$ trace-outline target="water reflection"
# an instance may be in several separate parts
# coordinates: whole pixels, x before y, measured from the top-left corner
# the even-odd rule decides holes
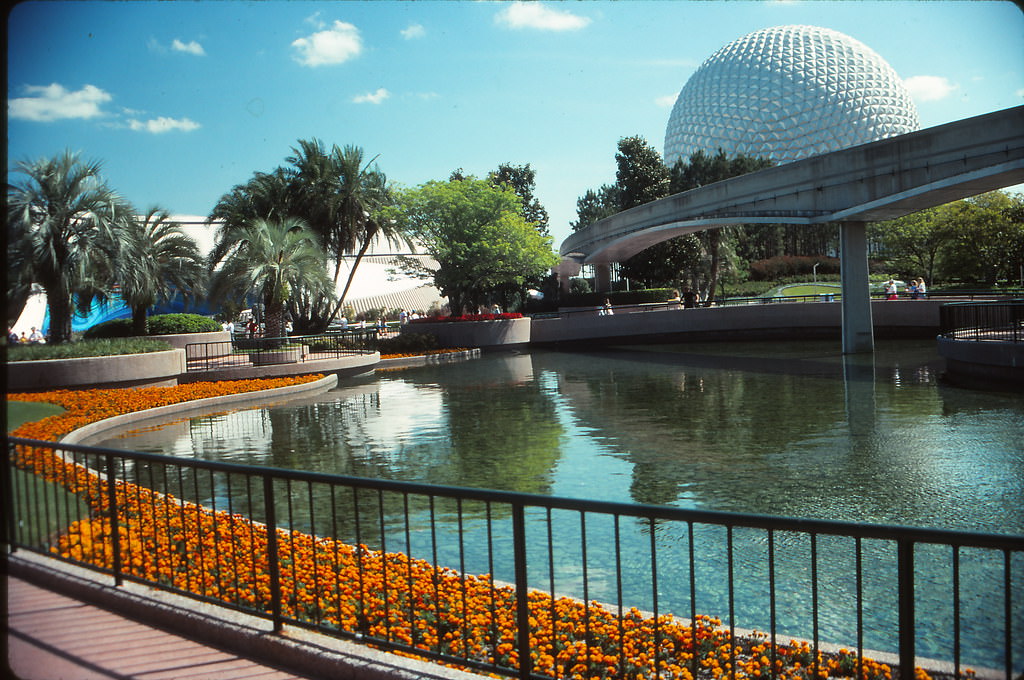
[[[873,357],[842,357],[832,343],[766,343],[631,347],[576,353],[542,352],[494,354],[467,363],[383,373],[325,394],[275,406],[181,421],[167,428],[103,442],[108,446],[361,476],[715,510],[1024,534],[1024,396],[946,388],[938,379],[942,365],[931,342],[880,342]],[[330,497],[325,489],[309,507],[289,508],[289,526],[325,532],[334,525],[345,540],[364,542],[511,579],[508,517],[501,506],[464,505],[464,522],[435,537],[427,518],[455,518],[455,506],[415,504],[396,494],[340,492]],[[621,551],[589,550],[586,581],[578,553],[581,519],[572,513],[554,518],[561,553],[530,562],[530,580],[570,594],[615,601],[615,558],[624,564],[623,598],[627,606],[650,606],[650,528],[642,523],[621,527]],[[819,576],[833,588],[822,598],[822,637],[847,644],[853,637],[852,539],[822,539]],[[729,606],[722,584],[723,545],[715,527],[700,527],[693,538],[698,584],[693,601],[686,589],[658,594],[665,610],[723,615]],[[884,644],[895,622],[895,548],[890,542],[866,542],[864,596],[869,617],[866,644]],[[778,571],[791,585],[779,592],[780,632],[807,634],[810,569],[806,536],[778,535]],[[736,532],[737,616],[745,626],[764,628],[767,609],[766,534]],[[921,649],[944,655],[941,633],[949,630],[949,558],[919,555],[927,577],[919,585],[918,608],[930,621],[922,632]],[[654,537],[663,583],[688,584],[690,536],[680,527],[665,526]],[[976,658],[1000,661],[984,625],[974,632],[964,629]],[[986,623],[985,611],[999,611],[1001,593],[991,588],[963,619]],[[609,547],[613,529],[598,517],[586,523],[588,542]],[[962,579],[998,578],[999,565],[982,560],[962,568]],[[492,555],[479,552],[490,531],[499,542]],[[1024,583],[1023,558],[1013,564],[1013,584]],[[216,501],[218,490],[199,491]],[[352,516],[362,521],[359,537]]]
[[[842,357],[829,343],[650,346],[579,353],[542,352],[490,355],[473,362],[384,373],[321,395],[276,406],[204,417],[102,443],[187,456],[363,476],[706,509],[1015,533],[1024,531],[1024,396],[967,391],[942,385],[937,379],[940,363],[930,343],[881,343],[874,357]]]

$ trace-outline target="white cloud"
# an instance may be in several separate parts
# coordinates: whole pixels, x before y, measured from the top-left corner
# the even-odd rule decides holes
[[[99,88],[88,84],[78,91],[70,91],[56,83],[46,86],[26,86],[24,90],[28,96],[10,99],[8,105],[9,115],[13,118],[41,122],[48,122],[64,119],[88,119],[103,115],[100,105],[111,100],[112,96]]]
[[[172,42],[172,49],[176,51],[184,52],[198,56],[205,56],[205,52],[202,46],[197,41],[192,41],[185,43],[176,38]]]
[[[366,103],[379,104],[390,97],[390,92],[384,88],[379,88],[378,90],[372,93],[357,96],[353,98],[353,103]]]
[[[591,20],[565,11],[550,8],[537,2],[523,2],[518,0],[508,5],[496,14],[496,22],[516,29],[529,28],[553,31],[568,31],[581,29],[588,25]]]
[[[424,37],[426,34],[425,28],[419,24],[412,24],[401,31],[401,34],[406,40]]]
[[[199,124],[187,118],[177,119],[162,116],[145,122],[135,119],[131,119],[127,122],[130,129],[136,131],[143,131],[151,133],[158,134],[177,130],[187,132],[200,128]]]
[[[674,94],[670,95],[666,95],[655,98],[655,103],[658,107],[665,108],[669,108],[673,107],[678,97],[678,94]]]
[[[905,79],[904,83],[911,96],[916,100],[924,102],[941,100],[947,97],[959,87],[944,77],[923,75],[915,76]]]
[[[293,41],[292,46],[297,52],[295,59],[303,65],[312,67],[342,63],[360,54],[362,50],[362,41],[357,28],[353,25],[345,22],[335,21],[332,27]]]
[[[317,29],[322,29],[326,27],[326,23],[320,19],[321,13],[318,11],[303,20],[305,23],[309,23]]]

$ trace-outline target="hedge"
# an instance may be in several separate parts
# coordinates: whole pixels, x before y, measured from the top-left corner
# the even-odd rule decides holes
[[[666,288],[652,288],[643,290],[600,293],[593,293],[571,294],[564,297],[561,306],[566,307],[597,307],[604,304],[606,298],[614,305],[630,305],[654,303],[662,303],[677,297],[678,289]]]
[[[177,313],[151,316],[147,319],[148,335],[171,335],[210,332],[222,331],[221,325],[214,320],[201,315],[193,314]],[[82,337],[86,339],[129,337],[133,336],[131,319],[116,319],[99,324],[90,328],[83,332]]]

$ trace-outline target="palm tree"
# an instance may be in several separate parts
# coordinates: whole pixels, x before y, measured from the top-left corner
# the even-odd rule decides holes
[[[211,257],[214,263],[219,263],[238,242],[237,234],[244,232],[253,219],[277,220],[300,215],[296,207],[296,188],[294,184],[294,173],[282,168],[278,168],[270,173],[258,172],[245,184],[235,186],[229,193],[222,196],[207,219],[208,224],[218,220],[222,223]]]
[[[100,176],[100,163],[80,161],[79,154],[66,151],[56,157],[17,163],[15,171],[26,175],[27,179],[8,188],[8,235],[11,265],[17,270],[17,281],[23,284],[37,282],[46,293],[50,312],[50,343],[58,344],[71,341],[72,316],[76,303],[88,304],[94,294],[103,288],[103,275],[110,269],[113,247],[112,229],[117,223],[131,218],[134,212],[129,204],[108,187]]]
[[[222,267],[214,273],[211,296],[257,294],[265,306],[266,333],[269,338],[280,338],[285,336],[285,307],[293,292],[301,289],[314,291],[322,295],[329,295],[330,282],[326,274],[326,259],[315,235],[301,219],[287,218],[280,220],[255,219],[236,231],[237,243],[224,259]]]
[[[120,295],[132,311],[133,335],[145,335],[147,331],[147,310],[156,303],[168,300],[178,291],[186,298],[196,297],[206,278],[206,262],[195,241],[183,232],[180,224],[171,220],[167,212],[154,206],[143,216],[136,216],[116,229],[118,248],[115,264],[115,282],[120,288]]]
[[[333,281],[336,290],[345,255],[356,254],[341,294],[330,311],[321,317],[320,324],[325,327],[339,312],[350,289],[359,265],[375,239],[382,238],[394,245],[402,241],[396,220],[386,218],[383,214],[395,201],[385,175],[374,165],[375,157],[366,163],[363,149],[355,145],[335,146],[328,152],[321,140],[299,140],[299,145],[286,160],[294,166],[295,206],[296,214],[302,215],[321,238],[325,251],[334,261]]]
[[[392,244],[399,242],[400,237],[395,220],[387,219],[382,213],[394,200],[385,175],[373,163],[376,157],[363,164],[364,153],[361,148],[353,145],[347,145],[342,149],[333,146],[332,157],[339,180],[337,196],[336,230],[334,236],[335,249],[330,253],[336,259],[334,281],[336,287],[339,276],[342,257],[347,254],[356,253],[343,290],[326,321],[333,319],[341,308],[354,279],[358,267],[375,238],[382,237]]]
[[[300,304],[312,327],[325,328],[338,312],[351,285],[357,268],[375,238],[382,237],[395,244],[399,239],[395,221],[384,219],[381,212],[394,202],[385,175],[373,165],[375,158],[365,163],[363,150],[356,146],[332,146],[329,151],[319,139],[301,140],[286,160],[292,166],[278,169],[271,173],[256,173],[250,181],[222,197],[210,216],[210,221],[221,219],[224,223],[211,259],[216,263],[223,259],[238,241],[248,222],[257,218],[272,220],[300,217],[317,236],[326,254],[334,260],[333,281],[336,290],[345,255],[356,254],[342,297],[333,304],[304,297]]]

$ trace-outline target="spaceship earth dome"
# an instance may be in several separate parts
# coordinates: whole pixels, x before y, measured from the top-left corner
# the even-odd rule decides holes
[[[779,164],[918,130],[920,125],[917,110],[902,80],[886,61],[866,45],[838,31],[812,26],[788,25],[757,30],[726,45],[709,57],[687,81],[677,98],[667,124],[663,158],[670,167],[699,150],[714,155],[720,148],[730,156],[742,154],[769,158]]]

